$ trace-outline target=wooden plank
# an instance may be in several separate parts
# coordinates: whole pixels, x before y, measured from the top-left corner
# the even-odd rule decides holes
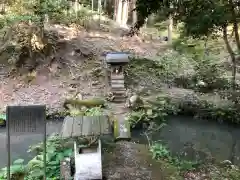
[[[101,125],[102,121],[101,123],[99,117],[101,116],[97,116],[96,117],[95,116],[93,120],[92,124],[93,122],[92,127],[92,134],[101,135],[102,131],[101,130]]]
[[[72,136],[72,129],[74,121],[74,118],[69,116],[67,116],[64,120],[62,127],[62,134],[61,132],[62,137],[67,138]]]
[[[62,137],[66,137],[87,136],[104,134],[108,134],[111,133],[111,127],[110,122],[107,116],[79,116],[77,117],[66,117],[63,124],[62,129]]]
[[[72,129],[72,137],[81,136],[82,136],[83,124],[83,116],[76,116],[78,117],[74,117],[74,121]]]
[[[110,134],[111,132],[111,124],[108,116],[101,116],[100,115],[99,120],[101,123],[101,128],[100,126],[101,130],[101,133],[104,134]]]
[[[86,122],[86,117],[82,117],[82,121],[81,124],[82,122],[81,126],[81,130],[80,134],[82,134],[79,136],[85,136],[89,135],[89,128],[91,128],[91,122],[87,121]]]
[[[96,121],[98,121],[97,117],[93,116],[85,116],[83,119],[83,129],[82,134],[83,136],[94,135],[98,135],[99,127],[97,126],[99,126]]]

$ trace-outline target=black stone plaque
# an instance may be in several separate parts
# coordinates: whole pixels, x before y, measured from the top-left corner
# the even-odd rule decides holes
[[[6,118],[7,124],[7,144],[8,158],[7,175],[7,179],[10,180],[11,175],[10,171],[11,161],[11,156],[10,149],[11,151],[10,138],[11,135],[17,136],[22,135],[40,134],[43,135],[44,151],[44,179],[46,180],[46,106],[44,105],[32,105],[30,106],[8,106],[7,109],[7,120]]]
[[[32,105],[30,106],[8,106],[7,109],[7,125],[9,132],[10,135],[17,135],[36,134],[41,134],[45,133],[46,119],[46,106],[44,105]]]

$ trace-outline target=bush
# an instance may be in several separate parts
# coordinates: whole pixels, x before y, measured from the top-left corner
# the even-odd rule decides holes
[[[131,61],[127,71],[127,75],[133,79],[138,80],[147,79],[147,83],[152,82],[156,84],[165,83],[179,87],[188,89],[192,89],[201,92],[212,92],[215,90],[225,90],[231,88],[231,81],[226,75],[224,68],[218,61],[215,57],[207,57],[199,59],[194,59],[194,57],[190,55],[178,54],[180,53],[172,51],[168,51],[163,54],[151,60],[149,59],[142,59],[136,58]]]
[[[179,53],[170,51],[168,52],[167,52],[161,56],[155,59],[154,59],[162,68],[162,69],[159,73],[159,74],[161,77],[169,82],[173,83],[175,78],[181,76],[187,76],[192,74],[194,69],[195,63],[191,56],[181,55]]]
[[[176,52],[168,51],[163,54],[153,59],[145,59],[135,58],[131,60],[129,65],[127,69],[127,77],[132,79],[133,80],[141,80],[146,79],[148,80],[147,84],[150,81],[154,83],[159,84],[158,82],[160,81],[163,83],[174,84],[176,78],[180,77],[181,76],[187,77],[191,77],[194,72],[194,66],[195,62],[192,58],[187,56],[181,55]]]
[[[152,121],[157,122],[164,123],[168,115],[181,115],[194,116],[195,118],[206,119],[220,122],[224,122],[232,124],[240,124],[240,106],[236,104],[231,101],[221,99],[218,95],[202,95],[195,93],[183,92],[177,93],[169,92],[162,92],[160,96],[151,100],[147,100],[147,105],[148,111],[142,111],[141,116],[137,116],[139,120],[133,122],[146,122],[148,123]],[[135,116],[131,116],[131,118],[136,117],[135,113]]]
[[[83,7],[81,9],[76,12],[72,10],[66,11],[63,12],[63,14],[55,13],[50,16],[52,17],[50,17],[53,23],[63,24],[67,25],[76,24],[84,27],[87,28],[86,26],[87,26],[86,24],[90,22],[88,21],[93,21],[93,16],[97,13],[90,11],[90,9]]]
[[[170,82],[174,84],[179,87],[190,89],[194,89],[194,90],[206,93],[207,92],[212,92],[215,90],[223,90],[231,88],[231,83],[229,78],[226,78],[226,74],[223,65],[219,63],[215,57],[206,57],[199,59],[195,59],[191,56],[181,55],[175,52],[170,54],[165,55],[158,59],[158,63],[162,65],[162,70],[160,76],[164,79],[166,79],[165,82]]]
[[[225,100],[219,101],[212,101],[210,97],[202,96],[194,94],[188,94],[178,99],[177,100],[173,98],[172,100],[178,108],[179,109],[178,114],[191,115],[195,116],[197,118],[213,120],[220,122],[224,122],[232,124],[240,124],[240,107],[237,105],[231,102],[223,101]]]
[[[164,125],[166,118],[168,115],[177,114],[178,110],[174,104],[172,104],[169,98],[164,96],[158,96],[155,101],[148,100],[145,104],[145,105],[144,109],[141,109],[137,111],[133,111],[128,115],[128,119],[130,123],[132,128],[142,128],[143,126],[143,124],[148,125],[150,125],[152,121],[158,125]]]
[[[64,159],[65,157],[69,157],[73,154],[71,146],[69,146],[68,141],[62,139],[58,136],[51,136],[47,141],[47,150],[46,154],[47,160],[47,178],[54,179],[60,179],[60,161]],[[25,175],[24,179],[28,180],[37,179],[42,179],[44,174],[44,168],[43,163],[44,165],[43,156],[43,143],[30,147],[29,153],[30,152],[35,152],[36,156],[25,165],[24,164],[24,160],[22,159],[15,160],[13,165],[11,166],[12,172],[11,176],[14,177],[18,177],[21,175]],[[6,179],[6,168],[3,168],[0,172],[0,178],[2,179]]]
[[[230,87],[230,83],[229,80],[224,77],[225,73],[223,66],[219,63],[217,63],[217,60],[212,57],[207,57],[203,59],[198,61],[196,66],[194,67],[195,71],[195,74],[193,78],[195,79],[195,82],[204,82],[204,85],[200,86],[197,84],[196,88],[202,92],[211,92],[216,89],[227,89]]]

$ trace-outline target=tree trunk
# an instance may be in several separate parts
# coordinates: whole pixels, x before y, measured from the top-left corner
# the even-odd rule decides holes
[[[101,0],[98,0],[98,12],[100,15],[101,9]]]
[[[94,0],[91,0],[91,6],[93,12],[94,9]]]
[[[120,0],[114,0],[114,13],[113,18],[116,22],[117,21],[117,17],[118,7],[118,1]]]
[[[168,40],[169,44],[172,44],[172,36],[173,24],[173,20],[171,15],[169,15],[168,24]]]
[[[117,13],[116,22],[120,24],[121,24],[122,20],[122,9],[123,5],[122,0],[118,0]]]
[[[238,31],[238,28],[239,30],[238,25],[237,16],[235,11],[235,7],[232,0],[228,1],[230,2],[232,17],[233,23],[233,29],[235,37],[237,47],[239,52],[240,52],[240,39]]]
[[[126,26],[127,26],[128,17],[129,1],[128,0],[124,0],[123,3],[122,14],[122,18],[121,25]]]
[[[236,43],[238,51],[237,58],[233,51],[231,52],[230,56],[231,55],[232,60],[233,66],[232,72],[233,80],[232,78],[233,87],[232,87],[234,92],[236,89],[236,77],[237,61],[239,61],[240,59],[240,55],[239,57],[240,49],[240,39],[238,30],[239,30],[238,26],[237,15],[235,11],[235,6],[233,2],[233,0],[229,0],[230,5],[231,9],[232,18],[233,22],[233,27]],[[226,37],[225,38],[226,40],[227,34],[227,28],[225,28],[224,33]],[[234,54],[234,59],[233,57]],[[231,53],[232,54],[233,54],[232,56]],[[230,48],[230,45],[229,46]]]
[[[227,50],[230,55],[232,63],[232,90],[235,91],[236,87],[236,67],[237,69],[236,61],[236,57],[229,43],[227,33],[227,26],[226,24],[223,28],[223,37]]]
[[[148,20],[148,18],[145,19],[144,28],[147,28]]]
[[[7,4],[6,0],[1,3],[0,4],[0,14],[5,14],[6,12],[6,2]]]
[[[77,17],[78,7],[78,0],[75,0],[74,3],[74,10],[76,14]]]
[[[103,7],[104,11],[107,12],[107,8],[108,0],[104,0]]]
[[[136,0],[133,0],[132,3],[132,25],[134,25],[137,21],[137,11],[135,10],[136,6]]]

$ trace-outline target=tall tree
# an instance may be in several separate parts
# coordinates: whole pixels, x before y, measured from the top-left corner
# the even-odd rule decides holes
[[[137,21],[137,17],[136,4],[136,0],[132,0],[132,24],[134,25]]]
[[[2,0],[2,2],[0,4],[0,14],[5,14],[6,10],[6,8],[7,0]]]
[[[129,5],[129,0],[123,0],[122,15],[121,25],[126,26],[127,24],[128,19]]]
[[[114,11],[115,16],[114,17],[115,21],[121,25],[126,26],[127,24],[128,18],[129,4],[129,0],[115,0],[115,13]]]
[[[117,5],[117,9],[116,22],[120,24],[121,24],[122,19],[122,15],[123,1],[122,0],[118,0]]]
[[[174,21],[179,22],[183,22],[184,26],[184,30],[183,32],[186,36],[190,36],[194,38],[197,38],[217,36],[221,35],[225,43],[227,51],[230,55],[232,62],[232,87],[235,91],[236,83],[236,69],[237,63],[240,59],[239,52],[240,54],[240,43],[238,29],[239,29],[238,25],[240,21],[240,0],[200,0],[161,0],[157,1],[141,0],[137,0],[136,6],[138,18],[138,20],[133,27],[134,31],[133,32],[137,31],[144,23],[144,21],[150,14],[160,12],[158,11],[163,11],[167,16],[171,15]],[[229,25],[233,25],[234,37],[234,44],[237,50],[236,51],[232,45],[227,32],[227,28]],[[173,6],[169,6],[170,3]]]
[[[102,8],[101,0],[98,0],[98,12],[100,15]]]

